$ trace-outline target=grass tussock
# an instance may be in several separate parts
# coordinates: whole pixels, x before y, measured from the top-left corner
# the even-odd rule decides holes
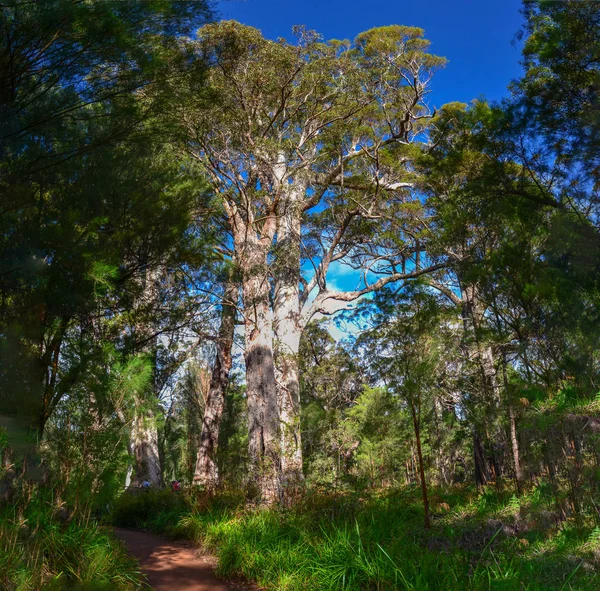
[[[5,591],[71,590],[82,591],[127,591],[141,589],[142,581],[139,569],[107,529],[100,526],[88,516],[65,519],[57,509],[51,495],[39,493],[33,496],[25,508],[19,503],[0,509],[0,590]]]
[[[450,591],[454,590],[595,591],[600,587],[600,529],[591,523],[557,520],[542,490],[534,489],[531,493],[518,499],[509,492],[460,490],[434,494],[434,524],[430,531],[424,531],[422,510],[415,489],[382,494],[337,496],[315,493],[307,495],[304,502],[289,510],[246,508],[242,494],[230,493],[210,499],[198,492],[179,495],[152,492],[134,497],[124,496],[114,509],[113,520],[118,525],[142,527],[194,540],[217,553],[219,574],[246,577],[268,590],[287,591],[371,590]]]

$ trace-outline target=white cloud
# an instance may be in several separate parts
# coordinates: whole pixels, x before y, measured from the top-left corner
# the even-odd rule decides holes
[[[329,289],[340,291],[351,291],[357,289],[361,283],[361,272],[347,265],[342,264],[336,261],[332,263],[327,274],[327,284]]]

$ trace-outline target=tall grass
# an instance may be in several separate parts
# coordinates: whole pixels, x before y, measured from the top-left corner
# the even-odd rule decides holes
[[[217,553],[219,574],[242,576],[254,581],[266,589],[281,591],[349,591],[370,590],[451,591],[455,590],[596,591],[600,588],[600,578],[595,571],[600,555],[600,536],[592,529],[565,522],[542,528],[533,511],[526,517],[522,509],[529,502],[526,498],[516,506],[511,496],[492,491],[479,495],[472,491],[460,491],[438,500],[433,529],[427,533],[422,526],[423,517],[416,492],[409,490],[378,496],[335,496],[311,493],[302,504],[290,510],[246,508],[240,495],[231,494],[210,500],[200,495],[177,496],[170,493],[151,493],[118,502],[114,517],[118,524],[139,526],[188,538],[204,545]]]
[[[107,529],[101,527],[87,516],[78,516],[67,523],[58,519],[51,494],[40,492],[32,496],[26,508],[17,502],[0,509],[0,590],[5,591],[30,591],[64,589],[99,591],[104,590],[128,591],[141,588],[142,580],[136,563],[132,561]]]

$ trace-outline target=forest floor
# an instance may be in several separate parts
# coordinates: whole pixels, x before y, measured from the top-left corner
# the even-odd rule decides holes
[[[267,510],[247,505],[243,491],[224,491],[212,499],[194,489],[178,495],[158,491],[136,496],[123,495],[114,507],[110,519],[113,526],[138,528],[190,541],[213,553],[216,558],[215,571],[220,578],[240,577],[270,591],[362,591],[366,589],[420,591],[595,591],[600,589],[600,526],[593,515],[561,515],[551,490],[543,483],[517,498],[512,490],[478,490],[462,487],[432,491],[432,527],[424,530],[422,504],[416,487],[395,490],[330,494],[319,491],[307,491],[302,501],[287,509],[277,507]]]
[[[213,555],[202,553],[197,547],[178,541],[169,540],[159,536],[142,531],[119,528],[114,528],[115,536],[122,541],[131,555],[139,561],[142,572],[147,578],[149,585],[156,591],[248,591],[252,588],[236,581],[226,582],[218,579],[214,572],[217,560]]]

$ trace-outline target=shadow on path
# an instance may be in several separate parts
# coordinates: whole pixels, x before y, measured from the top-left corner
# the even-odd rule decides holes
[[[155,535],[144,532],[119,528],[115,528],[114,532],[117,538],[123,542],[132,556],[139,561],[142,571],[147,577],[149,584],[157,591],[230,591],[234,588],[216,578],[214,571],[214,563],[211,558],[198,555],[197,549],[186,544],[165,539]]]

